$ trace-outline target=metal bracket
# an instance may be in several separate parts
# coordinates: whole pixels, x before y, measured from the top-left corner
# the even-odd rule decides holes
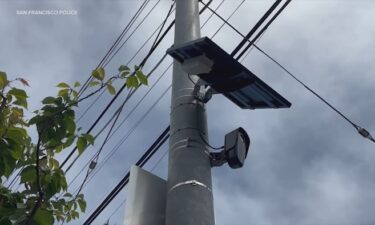
[[[200,186],[205,188],[211,192],[212,192],[211,187],[210,189],[207,185],[196,180],[190,180],[186,181],[178,183],[172,187],[169,191],[171,191],[177,188],[185,185]]]
[[[199,79],[197,83],[195,85],[193,93],[194,97],[198,100],[204,103],[206,103],[211,99],[213,94],[215,94],[212,88],[206,84],[203,80]]]
[[[210,157],[211,167],[217,167],[221,166],[227,162],[226,155],[225,156],[225,151],[223,150],[220,152],[210,152]]]

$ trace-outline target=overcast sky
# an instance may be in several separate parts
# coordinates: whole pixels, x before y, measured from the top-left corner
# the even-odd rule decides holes
[[[214,96],[207,106],[211,145],[221,146],[226,133],[240,126],[246,129],[251,139],[250,152],[245,166],[237,171],[225,166],[213,169],[213,187],[217,225],[287,225],[291,224],[316,225],[375,224],[375,180],[375,144],[359,136],[353,127],[295,81],[255,48],[243,61],[244,65],[292,103],[291,109],[265,110],[242,110],[221,96]],[[375,75],[375,41],[375,2],[370,0],[301,0],[292,2],[267,31],[258,44],[263,49],[356,123],[375,133]],[[30,112],[38,108],[43,97],[55,94],[57,82],[85,81],[141,4],[142,0],[54,1],[14,1],[0,0],[0,71],[6,71],[10,78],[21,77],[28,79],[31,87],[27,89],[30,99]],[[83,190],[88,202],[87,212],[71,224],[81,224],[107,195],[139,157],[169,123],[170,91],[166,94],[147,116],[143,115],[168,87],[171,81],[170,69],[137,109],[113,137],[100,156],[99,166],[106,157],[131,130],[140,119],[144,119]],[[164,19],[172,1],[161,0],[150,16],[106,68],[109,74],[114,73],[120,64],[125,64]],[[272,0],[248,0],[229,21],[245,35],[271,4]],[[93,223],[100,225],[110,217],[111,224],[122,224],[124,207],[114,211],[126,197],[126,188]],[[73,193],[82,181],[87,160],[97,151],[103,138],[101,136],[94,148],[87,149],[67,175],[70,181],[78,172],[84,171],[69,188]],[[242,38],[228,27],[224,27],[213,40],[230,53]],[[166,157],[162,158],[167,149],[165,145],[145,167],[165,179],[167,175]],[[78,123],[86,130],[111,98],[106,93]],[[174,32],[170,32],[145,67],[144,72],[148,72],[172,43]],[[78,15],[20,15],[21,10],[73,10]],[[226,0],[218,11],[224,18],[228,17],[241,0]],[[215,15],[202,30],[202,36],[211,36],[222,23]],[[145,87],[138,91],[126,106],[120,120],[124,118],[149,88]],[[168,57],[151,77],[150,85],[156,81],[172,60]],[[150,47],[149,43],[129,65],[138,64]],[[92,99],[79,106],[77,117],[82,114]],[[207,10],[201,17],[202,24],[210,14]],[[157,2],[152,0],[141,17]],[[212,7],[216,7],[222,0],[213,0]],[[104,125],[105,119],[98,128]],[[64,159],[65,153],[59,159]]]

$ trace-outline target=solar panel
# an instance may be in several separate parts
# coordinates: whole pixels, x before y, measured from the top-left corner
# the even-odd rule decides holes
[[[292,104],[270,87],[264,82],[226,52],[215,43],[207,37],[205,37],[189,42],[173,46],[167,50],[167,53],[172,56],[175,60],[179,61],[182,65],[196,61],[196,65],[204,64],[201,71],[205,71],[196,74],[211,87],[215,91],[222,94],[240,107],[244,109],[275,108],[289,108]],[[203,56],[212,61],[209,71],[206,67],[208,64],[202,60],[202,56]],[[196,68],[194,71],[199,71]]]

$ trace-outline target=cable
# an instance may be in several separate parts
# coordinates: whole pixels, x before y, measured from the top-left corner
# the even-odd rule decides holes
[[[108,218],[108,222],[112,217],[113,216],[117,213],[117,212],[126,202],[127,198],[125,198],[116,208],[111,214]]]
[[[169,17],[173,11],[173,7],[175,4],[175,3],[174,1],[171,5],[166,17],[163,21],[160,29],[153,43],[151,48],[153,48],[161,33],[161,32],[163,29]]]
[[[122,145],[127,139],[135,130],[139,125],[146,117],[157,104],[165,95],[170,89],[171,87],[170,85],[159,97],[156,101],[141,117],[129,131],[116,145],[106,156],[105,158],[98,168],[94,171],[94,173],[89,179],[87,182],[88,183],[104,166],[108,161],[114,154]]]
[[[117,194],[119,190],[120,190],[125,186],[127,182],[124,184],[124,182],[120,182],[116,187],[110,194],[95,211],[86,221],[84,224],[91,224],[91,223],[100,213],[113,199]],[[146,158],[144,163],[148,161],[147,160],[153,155],[150,155],[150,156]],[[205,6],[201,11],[200,13],[202,13],[206,8]],[[207,5],[209,5],[212,1],[213,0],[210,0]],[[128,180],[128,178],[129,176],[123,178],[126,180]],[[143,158],[139,159],[142,160],[142,159]]]
[[[126,87],[126,84],[124,84],[115,95],[107,105],[105,108],[86,133],[90,133],[92,130],[97,124],[108,110],[109,108],[118,97],[121,93]],[[155,50],[160,43],[165,37],[166,35],[173,26],[175,22],[174,20],[169,26],[167,29],[156,43],[154,47],[153,47],[142,61],[139,66],[141,69],[147,61],[151,55]],[[75,147],[69,154],[67,157],[60,166],[61,169],[71,157],[73,155],[77,148]],[[131,76],[134,75],[135,71],[131,74]]]
[[[135,110],[148,94],[154,87],[156,84],[157,83],[158,83],[162,76],[164,76],[167,71],[169,70],[172,65],[172,62],[162,74],[156,82],[142,98],[136,105],[128,115],[128,116],[123,119],[123,120],[117,128],[113,133],[113,134],[117,132],[118,130],[129,117]],[[110,154],[109,158],[105,157],[105,160],[101,167],[94,173],[92,177],[94,177],[99,170],[101,169],[108,160],[108,159],[113,156],[113,155],[119,148],[127,138],[133,131],[134,131],[135,127],[130,134],[125,137],[123,137],[122,141],[113,148],[109,154]],[[69,187],[72,183],[80,174],[82,170],[82,168],[79,173],[75,176],[68,186]],[[207,24],[208,20],[210,20],[211,17],[209,17],[204,23],[201,27],[202,28]],[[86,167],[90,161],[88,161],[84,167]],[[103,127],[102,131],[104,129]],[[165,54],[164,57],[166,56]],[[192,80],[191,81],[194,83]]]
[[[143,23],[156,7],[160,2],[162,0],[158,0],[153,6],[150,10],[142,20],[132,32],[129,36],[120,46],[112,55],[109,59],[104,65],[104,67],[108,65],[110,61],[115,57],[125,44],[127,42]]]
[[[160,28],[161,28],[164,22],[162,22],[154,31],[148,38],[141,46],[133,55],[128,61],[125,65],[129,65],[131,62],[139,53],[146,45]],[[77,121],[77,122],[81,120],[95,104],[98,100],[102,97],[106,90],[102,90],[98,97],[93,101],[92,101],[88,107],[80,116]],[[174,10],[173,8],[172,13]]]
[[[119,51],[127,42],[134,34],[143,23],[148,17],[158,4],[159,4],[160,0],[151,8],[151,9],[145,16],[137,26],[131,33],[128,37],[121,45],[111,57],[110,59],[105,62],[102,60],[103,64],[104,62],[103,68],[107,66],[108,64]],[[101,97],[104,94],[105,90],[103,90],[99,95],[89,106],[78,119],[77,122],[86,114]],[[135,54],[131,59],[131,60],[137,55],[141,48],[143,48],[145,44],[135,53]],[[124,34],[116,45],[116,48],[123,38],[125,34]],[[85,84],[89,82],[90,79],[92,79],[91,75],[88,80],[87,80]],[[149,0],[148,0],[146,5],[144,6],[145,8],[149,1]],[[151,38],[153,34],[149,37]],[[135,21],[134,19],[133,24]],[[87,88],[86,86],[85,91]],[[97,69],[99,67],[98,65]],[[113,49],[112,52],[114,51]]]
[[[99,132],[95,137],[95,138],[99,136],[109,124],[110,122],[115,116],[118,110],[119,112],[120,108],[124,107],[124,106],[129,100],[138,88],[134,88],[136,89],[132,89],[128,94],[128,95],[120,107],[116,111],[112,116],[108,122],[106,124]],[[150,77],[156,69],[156,67],[157,69],[165,58],[166,56],[165,54],[154,67],[148,74],[147,77]],[[77,160],[79,158],[79,154],[74,160],[68,167],[65,171],[66,174],[71,168]],[[76,147],[73,149],[75,152]],[[60,166],[60,167],[61,168],[63,165]],[[152,89],[154,87],[153,85]],[[121,124],[122,125],[123,121]],[[116,130],[117,132],[117,129]]]
[[[234,15],[243,4],[246,0],[241,1],[240,3],[230,15],[226,20],[227,21]],[[223,27],[226,23],[224,21],[222,24],[216,32],[212,35],[211,39],[213,39],[217,34]],[[213,16],[215,14],[217,10],[215,9],[212,13]]]
[[[236,58],[238,61],[244,53],[252,46],[252,43],[254,43],[268,28],[273,22],[280,14],[288,5],[291,1],[292,0],[287,0],[284,4],[274,15],[260,31],[252,41],[248,43],[248,44],[243,50]]]
[[[121,122],[117,128],[113,132],[109,138],[110,139],[119,129],[123,124],[130,116],[145,98],[151,91],[166,73],[169,68],[170,68],[172,64],[170,64],[168,68],[167,68],[153,85],[151,88],[149,88],[147,92],[136,105],[129,113]],[[83,167],[82,167],[73,179],[69,182],[68,187],[69,188],[72,184],[84,170],[85,166],[86,168],[94,158],[93,156]],[[104,130],[111,121],[112,117],[102,129],[98,133],[95,137],[95,138],[99,136],[102,131],[104,131]],[[67,169],[66,171],[67,173],[78,158],[78,155]],[[108,153],[105,158],[105,162],[103,163],[101,167],[99,167],[98,171],[102,168],[107,161],[107,159]],[[122,143],[120,145],[116,144],[117,147],[114,147],[111,152],[114,150],[116,152]],[[158,62],[160,63],[165,58],[163,58]],[[155,66],[154,69],[149,73],[154,72]],[[96,172],[92,175],[95,176],[97,172]],[[116,114],[118,110],[114,113]],[[111,156],[113,155],[112,153]]]
[[[202,26],[203,28],[212,17],[214,14],[215,13],[211,13],[211,14],[208,18],[203,24]],[[226,0],[222,0],[219,4],[215,9],[216,12],[222,5],[225,1]]]
[[[214,147],[208,143],[208,142],[199,131],[199,135],[201,139],[204,143],[204,144],[212,149],[217,150],[225,149],[224,148],[225,146],[224,145],[220,147]]]
[[[126,202],[127,198],[125,198],[116,208],[111,214],[108,218],[108,222],[118,211]],[[168,148],[159,159],[154,165],[151,170],[152,173],[161,162],[164,159],[168,152]]]
[[[86,133],[90,133],[92,130],[97,124],[108,110],[109,108],[117,98],[124,89],[125,89],[126,85],[124,84],[108,104],[99,116],[95,121],[94,123],[89,129]],[[148,59],[155,50],[160,43],[165,37],[166,35],[173,26],[175,24],[175,20],[171,22],[171,23],[163,34],[157,42],[156,42],[154,47],[153,47],[142,61],[139,66],[141,69],[147,61]],[[69,154],[67,157],[60,166],[61,169],[72,156],[76,150],[76,146]],[[212,2],[212,0],[211,0],[200,10],[199,15],[203,13]],[[134,72],[130,75],[134,75],[135,72]]]
[[[241,64],[244,60],[245,59],[246,59],[251,52],[255,47],[253,45],[247,52],[244,57],[240,60]],[[258,43],[262,38],[266,32],[267,31],[263,32],[261,36],[254,42],[254,44],[258,44]]]
[[[256,31],[264,22],[270,15],[281,2],[283,0],[277,0],[267,11],[255,25],[250,31],[237,46],[232,52],[231,55],[233,58],[237,53],[247,41]],[[217,15],[218,15],[216,12],[214,13]],[[224,20],[226,23],[228,22]],[[202,1],[201,2],[204,4]]]
[[[355,128],[360,135],[365,138],[375,143],[375,140],[373,136],[364,128],[356,124],[352,121],[340,111],[332,105],[326,100],[313,90],[300,80],[293,74],[272,57],[263,50],[257,46],[254,42],[247,39],[247,42],[251,43],[256,49],[262,53],[268,58],[275,63],[295,80],[305,88],[311,93],[317,97],[344,119]],[[232,25],[227,21],[215,12],[216,15],[235,31],[245,39],[246,39],[246,37]],[[268,29],[269,24],[265,25]],[[289,4],[289,1],[284,4]],[[282,7],[283,10],[286,7]],[[281,11],[277,13],[278,15]],[[261,33],[264,33],[265,29],[264,31]],[[273,19],[271,22],[272,23]]]
[[[143,11],[145,7],[146,7],[150,0],[145,0],[141,5],[135,14],[131,19],[129,22],[125,27],[121,33],[118,37],[115,42],[110,48],[102,59],[97,66],[96,69],[100,67],[103,63],[113,51],[113,49],[117,47],[118,44],[126,34],[127,32],[134,23],[135,21],[138,17]],[[79,91],[78,92],[79,96],[87,89],[88,85],[88,84],[92,78],[91,75],[89,77],[81,87]]]
[[[129,181],[130,173],[129,171],[110,193],[105,199],[98,207],[86,220],[83,224],[83,225],[87,225],[92,223],[95,219],[104,209],[113,199],[122,189]],[[149,158],[153,156],[158,149],[162,146],[169,137],[169,133],[170,127],[168,126],[157,139],[150,147],[142,156],[137,162],[136,165],[140,167],[143,167]]]
[[[276,64],[283,70],[288,74],[311,93],[317,97],[344,119],[353,126],[362,137],[366,138],[375,143],[375,139],[371,136],[370,132],[368,131],[364,128],[356,124],[352,121],[340,111],[332,105],[326,100],[308,86],[299,79],[276,60],[264,51],[257,46],[258,45],[253,44],[255,48]]]

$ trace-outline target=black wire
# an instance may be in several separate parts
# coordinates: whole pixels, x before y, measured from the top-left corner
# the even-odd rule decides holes
[[[124,84],[115,95],[108,104],[99,116],[88,130],[86,133],[90,133],[92,130],[98,123],[104,115],[108,110],[113,103],[118,97],[126,87],[126,84]],[[155,50],[156,48],[161,42],[165,37],[166,35],[173,26],[175,22],[176,21],[173,21],[166,30],[160,38],[156,43],[154,47],[155,48],[150,49],[149,53],[146,56],[142,61],[139,66],[141,68],[143,67],[151,55]],[[67,157],[60,166],[61,169],[72,156],[76,150],[77,148],[75,147],[69,154]],[[133,72],[130,76],[134,75],[135,73],[135,71],[133,71]]]
[[[83,224],[83,225],[87,225],[92,223],[95,219],[104,209],[122,189],[129,181],[130,173],[129,171],[110,193],[105,199],[97,208],[86,220]],[[143,167],[149,158],[153,156],[156,152],[165,142],[169,137],[169,133],[170,127],[168,126],[157,139],[143,155],[137,162],[136,165],[140,167]]]
[[[252,45],[268,28],[280,14],[288,5],[291,1],[292,0],[287,0],[284,4],[274,15],[267,23],[258,33],[252,41],[248,43],[248,44],[243,50],[236,58],[238,61],[241,57]]]
[[[123,103],[117,112],[117,113],[116,117],[111,126],[100,148],[96,154],[93,159],[89,160],[92,162],[90,163],[95,162],[95,166],[99,159],[100,154],[105,145],[108,141],[109,137],[110,136],[115,125],[123,109],[124,104]],[[87,171],[87,173],[78,190],[76,195],[77,197],[82,190],[89,176],[95,168],[88,168]],[[70,169],[71,165],[68,169]]]
[[[110,48],[102,59],[99,63],[96,68],[99,68],[113,51],[115,49],[126,34],[127,32],[134,23],[138,17],[143,11],[145,7],[146,7],[150,0],[145,0],[134,15],[125,27],[121,33],[118,37],[115,42]],[[83,85],[81,87],[79,91],[78,92],[79,96],[87,89],[88,85],[92,78],[91,75],[90,75]]]
[[[208,142],[199,131],[199,135],[201,139],[204,143],[204,144],[212,149],[217,150],[219,150],[224,149],[224,145],[220,147],[214,147],[208,143]]]
[[[160,38],[155,44],[154,48],[151,48],[149,52],[139,65],[140,68],[142,68],[156,48],[165,37],[166,35],[173,26],[175,24],[175,20],[174,19],[169,26]],[[121,92],[125,89],[126,85],[124,84],[119,90],[99,116],[95,121],[94,123],[89,129],[86,133],[90,133],[92,130],[97,124],[108,110],[109,108],[117,98]],[[72,156],[76,150],[76,146],[69,154],[67,157],[60,166],[61,169],[65,164]],[[212,0],[211,0],[200,10],[199,15],[203,13],[212,2]],[[130,76],[134,75],[135,71],[130,75]]]
[[[99,168],[94,171],[94,173],[87,183],[101,170],[108,161],[121,146],[127,139],[135,130],[139,125],[146,117],[158,103],[165,95],[170,89],[171,87],[170,85],[158,98],[154,103],[141,117],[130,130],[120,141],[106,156],[102,163],[101,163]]]
[[[120,109],[120,108],[124,107],[124,106],[129,100],[138,88],[139,86],[136,88],[131,90],[128,94],[128,95],[121,105],[112,116],[108,122],[107,122],[105,126],[103,126],[101,130],[99,132],[95,137],[98,137],[104,130],[109,124],[111,120],[115,117],[117,113]],[[153,73],[160,65],[165,58],[166,56],[165,54],[154,67],[147,76],[149,78]],[[65,171],[66,174],[71,168],[77,160],[79,157],[79,155],[78,155]],[[118,128],[114,131],[117,132]],[[121,122],[121,126],[123,123],[124,122]],[[153,85],[151,89],[154,87]]]
[[[253,45],[246,54],[240,61],[242,63],[247,57],[255,47]],[[258,43],[262,38],[266,32],[267,31],[263,32],[261,36],[254,42],[254,44],[258,44]]]
[[[277,0],[266,12],[261,18],[250,31],[237,46],[232,52],[231,55],[233,58],[237,53],[249,39],[264,22],[270,15],[281,2],[283,0]],[[217,15],[218,15],[216,12],[214,13]],[[223,19],[222,16],[221,19]],[[203,1],[202,3],[204,4]]]
[[[160,80],[166,73],[170,68],[172,66],[172,62],[158,79],[142,98],[123,120],[110,137],[111,138],[118,130],[129,117],[135,110]],[[109,158],[107,154],[106,158],[105,156],[105,161],[102,163],[100,168],[96,170],[96,171],[90,179],[95,176],[108,160],[108,159],[113,156],[114,152],[116,152],[130,134],[120,140],[120,143],[117,143],[113,149],[111,150]],[[86,163],[86,164],[78,173],[69,184],[68,187],[75,181],[82,172],[83,171],[82,169],[89,165],[89,164],[92,159]],[[200,27],[203,28],[211,18],[213,16],[210,16],[204,23],[204,24]],[[107,123],[102,129],[95,137],[96,138],[106,127],[110,121],[107,122]],[[160,61],[161,62],[166,57],[166,53]],[[150,36],[148,40],[151,38],[156,31]],[[156,68],[155,66],[154,68],[150,73],[154,71]],[[79,158],[77,156],[75,160],[73,163]],[[67,172],[71,167],[71,166],[65,171]],[[216,9],[220,8],[218,6]],[[210,15],[214,15],[213,13]],[[158,29],[161,27],[160,25]],[[192,80],[191,81],[195,84]],[[237,10],[238,9],[234,10],[237,11]],[[190,76],[189,79],[191,79]]]
[[[91,214],[89,218],[85,221],[84,225],[91,224],[91,223],[103,210],[113,199],[123,187],[127,184],[129,177],[129,172],[123,179],[107,197],[99,206],[95,211],[93,214]],[[212,0],[210,0],[206,6],[201,10],[199,14],[200,14],[206,9],[209,4],[211,4]],[[146,157],[145,164],[147,161],[152,155],[148,156],[150,157]],[[165,138],[164,142],[166,140]],[[139,159],[142,160],[142,159],[143,158]],[[169,126],[168,129],[169,131]]]
[[[313,90],[309,87],[292,73],[283,66],[276,60],[259,47],[254,43],[258,36],[256,38],[251,41],[248,38],[247,41],[259,51],[265,55],[268,58],[275,63],[283,70],[295,80],[305,88],[311,93],[317,97],[344,119],[355,128],[360,135],[365,138],[366,138],[375,143],[375,140],[367,130],[358,125],[353,122],[346,116],[340,111],[332,105],[326,100]],[[226,20],[215,12],[215,14],[236,32],[240,35],[245,39],[246,37],[237,29]],[[265,28],[261,34],[265,32],[269,25],[268,23]],[[288,0],[282,8],[283,10],[287,4],[290,4]],[[282,11],[280,11],[276,14],[278,14]]]
[[[11,182],[8,184],[7,188],[9,189],[14,188],[12,187],[16,184],[16,180],[18,179],[18,177],[22,171],[25,167],[26,166],[22,166],[17,173],[13,178]]]
[[[162,24],[160,24],[148,38],[138,49],[128,61],[125,65],[129,65],[130,63],[138,54],[146,45],[151,39],[155,33],[159,30],[164,23],[163,21]],[[80,116],[77,121],[77,122],[81,120],[95,104],[103,95],[106,91],[105,89],[103,90],[102,90],[98,97],[92,101],[88,107]],[[131,33],[130,37],[132,35]],[[173,9],[172,11],[174,11]]]
[[[154,48],[154,46],[158,39],[167,21],[169,17],[173,11],[173,7],[175,4],[175,3],[174,1],[171,5],[169,10],[165,19],[163,20],[162,25],[153,43],[151,48]]]
[[[116,208],[111,214],[108,218],[108,222],[112,217],[113,216],[114,216],[121,207],[125,204],[127,199],[125,198]]]
[[[148,17],[153,11],[160,2],[162,0],[158,0],[149,11],[146,15],[136,27],[123,43],[120,46],[112,55],[109,59],[104,65],[104,67],[108,65],[109,63],[118,53],[127,42],[138,29]]]
[[[342,113],[328,102],[322,97],[309,87],[300,80],[293,74],[283,66],[276,60],[264,51],[257,46],[258,45],[253,44],[256,49],[262,53],[271,60],[275,63],[283,70],[288,74],[295,80],[299,83],[305,88],[317,97],[332,109],[342,117],[353,126],[357,129],[358,127],[359,126],[354,123]]]
[[[168,68],[164,71],[154,84],[150,87],[146,93],[137,103],[128,114],[121,122],[118,126],[113,132],[110,136],[109,139],[113,138],[112,137],[119,129],[124,123],[131,115],[145,98],[151,91],[166,73],[169,68],[170,68],[172,64],[170,64]],[[68,187],[69,188],[72,184],[78,177],[83,171],[83,169],[87,167],[94,158],[94,157],[87,161],[87,162],[79,171],[71,181],[69,182]],[[113,118],[113,115],[109,121],[108,119],[108,121],[96,135],[95,138],[97,138],[104,130],[109,124]],[[78,155],[67,169],[65,172],[67,173],[78,158]],[[120,146],[118,145],[120,144],[116,144],[117,147],[114,147],[111,151],[112,153],[113,149],[117,149],[114,151],[117,151]],[[148,74],[148,77],[151,73],[155,72],[153,71],[157,68],[156,65],[152,71]],[[104,165],[106,161],[108,155],[105,158],[105,162],[101,165]],[[158,63],[157,65],[165,58],[163,57]],[[117,113],[119,109],[115,111],[115,115]],[[102,167],[102,166],[98,169],[99,171]],[[92,175],[95,176],[96,172]],[[132,96],[127,96],[130,97]],[[127,101],[126,99],[125,102]]]
[[[126,202],[127,198],[125,198],[116,208],[111,214],[108,218],[109,221],[118,211]],[[164,159],[168,152],[168,148],[159,159],[154,165],[151,170],[152,173],[161,162]]]
[[[246,0],[243,0],[235,9],[226,20],[226,21],[230,21],[229,20],[238,10],[243,4]],[[211,37],[212,40],[217,34],[224,26],[227,23],[223,22],[222,24]],[[216,8],[213,12],[212,10],[212,15],[214,15],[216,13],[217,9]]]
[[[203,24],[202,26],[203,28],[212,17],[214,14],[215,13],[211,13],[211,14],[208,18]],[[216,12],[222,5],[225,1],[226,0],[222,0],[219,4],[215,9]]]

